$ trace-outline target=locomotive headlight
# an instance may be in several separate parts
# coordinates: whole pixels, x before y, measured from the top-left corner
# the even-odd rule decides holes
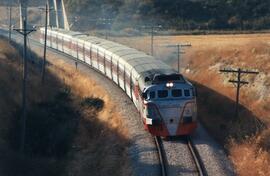
[[[166,87],[171,88],[175,85],[171,82],[170,83],[166,83]]]

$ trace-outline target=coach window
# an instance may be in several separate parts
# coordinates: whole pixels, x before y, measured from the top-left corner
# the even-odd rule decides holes
[[[159,90],[158,93],[158,97],[160,98],[164,98],[168,97],[168,91],[166,90]]]
[[[186,89],[185,88],[184,93],[185,97],[190,97],[190,90]]]
[[[176,89],[172,90],[172,96],[175,97],[181,97],[182,95],[182,90],[180,89]]]

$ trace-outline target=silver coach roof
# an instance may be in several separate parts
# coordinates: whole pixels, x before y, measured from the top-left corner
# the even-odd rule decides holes
[[[136,79],[140,79],[139,80],[140,87],[142,87],[146,84],[144,81],[145,77],[152,77],[154,73],[163,74],[171,74],[178,73],[169,66],[163,62],[159,60],[155,59],[155,58],[135,49],[125,46],[121,44],[110,41],[85,34],[78,32],[68,31],[61,29],[53,29],[55,30],[66,35],[71,35],[73,39],[74,38],[76,39],[83,40],[87,46],[96,45],[97,48],[100,47],[100,49],[110,53],[114,56],[113,59],[117,59],[123,66],[124,64],[126,68],[130,69],[135,76],[136,74]]]

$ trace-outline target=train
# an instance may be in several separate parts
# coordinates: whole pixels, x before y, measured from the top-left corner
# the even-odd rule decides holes
[[[152,56],[146,54],[142,52],[115,42],[92,36],[79,32],[69,31],[57,28],[49,28],[47,31],[47,46],[71,56],[81,62],[82,62],[105,76],[119,86],[133,102],[139,112],[145,130],[146,130],[154,136],[159,136],[164,137],[189,135],[195,131],[197,127],[197,113],[196,88],[181,74],[160,60],[156,59]],[[45,28],[40,28],[40,42],[44,45],[45,32]]]

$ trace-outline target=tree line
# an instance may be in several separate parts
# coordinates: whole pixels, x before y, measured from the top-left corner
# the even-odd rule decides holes
[[[270,0],[64,0],[68,10],[71,23],[76,23],[77,22],[81,25],[88,28],[90,27],[101,28],[108,27],[104,24],[110,23],[113,28],[124,28],[142,25],[154,25],[161,24],[161,25],[171,29],[182,30],[193,30],[197,29],[208,30],[255,30],[270,29]],[[32,4],[40,4],[41,1],[33,0],[27,0]],[[7,0],[3,0],[0,4],[11,2]],[[101,19],[110,19],[110,22],[105,21]],[[45,4],[46,0],[43,0],[41,4]],[[12,0],[13,2],[17,2],[17,0]]]
[[[111,18],[118,28],[123,28],[128,26],[152,24],[160,24],[169,28],[180,30],[208,29],[239,30],[253,30],[268,29],[270,26],[270,0],[176,0],[99,0],[65,0],[70,13],[83,23],[87,23],[89,24],[94,23],[95,19],[106,18]]]

